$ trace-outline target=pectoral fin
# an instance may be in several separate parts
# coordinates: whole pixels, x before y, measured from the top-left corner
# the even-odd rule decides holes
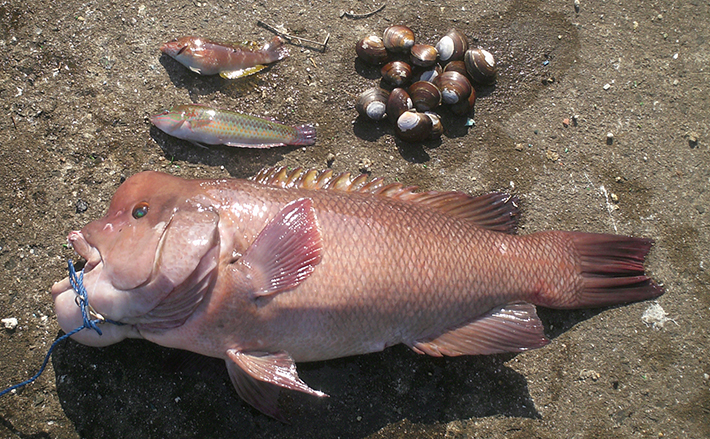
[[[228,358],[226,362],[230,378],[238,394],[248,403],[262,412],[277,419],[284,421],[277,406],[280,387],[286,388],[321,397],[327,397],[325,393],[312,389],[298,377],[295,364],[292,358],[285,352],[270,353],[252,352],[248,353],[231,349],[227,351]]]
[[[247,250],[237,267],[241,273],[242,281],[247,283],[246,288],[254,298],[271,295],[294,288],[306,279],[321,260],[322,240],[311,199],[304,198],[291,202],[283,208],[261,232]]]
[[[267,67],[264,65],[256,65],[248,68],[231,71],[224,71],[220,72],[220,77],[227,79],[236,79],[242,77],[248,76],[256,73],[262,70]]]
[[[483,355],[507,352],[519,352],[544,346],[550,342],[544,335],[543,326],[536,313],[535,306],[528,303],[518,303],[506,305],[492,310],[467,325],[449,330],[440,335],[415,341],[409,346],[418,353],[436,356]]]

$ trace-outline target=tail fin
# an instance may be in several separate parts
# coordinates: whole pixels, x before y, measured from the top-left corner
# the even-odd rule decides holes
[[[653,244],[653,240],[649,239],[606,234],[598,234],[574,232],[550,232],[560,235],[570,248],[571,253],[576,256],[576,270],[581,279],[577,284],[577,291],[573,293],[573,297],[549,297],[539,305],[567,309],[600,307],[655,298],[663,294],[665,290],[644,273],[644,261]]]
[[[281,60],[289,56],[289,51],[284,45],[285,41],[279,36],[275,36],[270,42],[264,45],[263,51],[268,54],[269,58],[268,64],[270,63]]]
[[[316,140],[316,132],[315,128],[311,125],[302,125],[295,128],[296,130],[297,136],[295,140],[288,143],[291,145],[313,145]]]

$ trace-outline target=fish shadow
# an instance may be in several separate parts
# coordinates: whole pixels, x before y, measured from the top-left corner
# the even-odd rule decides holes
[[[283,159],[284,155],[300,147],[297,146],[286,146],[270,148],[250,148],[232,147],[224,145],[209,145],[202,147],[187,141],[176,138],[165,133],[151,124],[150,135],[162,150],[165,158],[171,162],[180,161],[214,167],[223,166],[232,177],[241,178],[247,178],[253,176],[265,167],[273,166]]]
[[[162,53],[158,61],[164,68],[170,80],[175,87],[187,90],[193,103],[199,103],[199,98],[203,96],[211,95],[218,92],[235,97],[241,97],[246,95],[253,90],[258,88],[259,75],[252,75],[241,78],[231,80],[225,79],[218,75],[201,75],[190,70],[169,56]],[[263,74],[271,67],[268,67],[259,74]]]
[[[389,425],[405,421],[417,424],[426,429],[435,429],[445,422],[500,415],[514,417],[539,418],[524,377],[504,364],[515,355],[444,358],[435,358],[419,355],[400,345],[378,353],[320,362],[298,364],[299,374],[306,383],[329,394],[330,398],[318,398],[291,391],[282,392],[280,403],[289,423],[285,424],[263,415],[242,401],[232,387],[223,361],[162,347],[140,340],[129,340],[104,348],[90,348],[69,340],[58,345],[52,359],[59,397],[64,411],[81,437],[105,438],[160,437],[239,437],[262,438],[321,437],[358,438],[368,436]]]

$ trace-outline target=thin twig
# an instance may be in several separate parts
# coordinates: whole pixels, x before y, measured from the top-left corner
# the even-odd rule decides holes
[[[360,14],[356,14],[352,11],[349,12],[345,11],[341,12],[340,17],[341,18],[346,17],[354,19],[358,19],[365,18],[369,17],[381,11],[385,8],[386,4],[384,2],[379,8],[373,11],[366,13]]]
[[[323,43],[317,41],[311,40],[304,38],[287,34],[268,24],[258,19],[257,25],[263,27],[280,36],[287,40],[289,43],[305,47],[313,47],[313,45],[318,46],[320,51],[324,53],[326,49],[327,44],[329,40],[330,34],[328,33]]]

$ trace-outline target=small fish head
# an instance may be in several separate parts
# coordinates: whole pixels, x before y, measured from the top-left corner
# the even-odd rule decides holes
[[[187,110],[186,106],[178,106],[165,110],[160,113],[150,117],[150,121],[157,127],[163,131],[171,135],[181,129],[187,121],[187,118],[191,116],[191,112]]]
[[[182,56],[191,56],[194,50],[201,49],[205,41],[198,37],[188,36],[176,39],[161,45],[160,50],[167,55],[179,60],[178,58]]]
[[[160,304],[172,300],[171,310],[181,303],[178,297],[185,290],[192,294],[204,294],[193,284],[203,282],[215,270],[219,246],[219,236],[217,232],[218,216],[209,210],[190,204],[186,196],[189,191],[186,180],[155,172],[144,172],[130,178],[116,191],[105,217],[87,224],[81,231],[70,232],[68,242],[80,256],[86,259],[83,282],[88,294],[89,305],[105,318],[129,324],[122,326],[102,325],[110,331],[102,336],[86,329],[72,337],[81,343],[93,346],[103,346],[117,342],[127,337],[140,337],[140,325],[153,325],[176,326],[186,319],[190,310],[182,309],[171,315]],[[60,326],[67,332],[81,325],[81,313],[75,302],[76,296],[68,280],[64,279],[51,287]]]

